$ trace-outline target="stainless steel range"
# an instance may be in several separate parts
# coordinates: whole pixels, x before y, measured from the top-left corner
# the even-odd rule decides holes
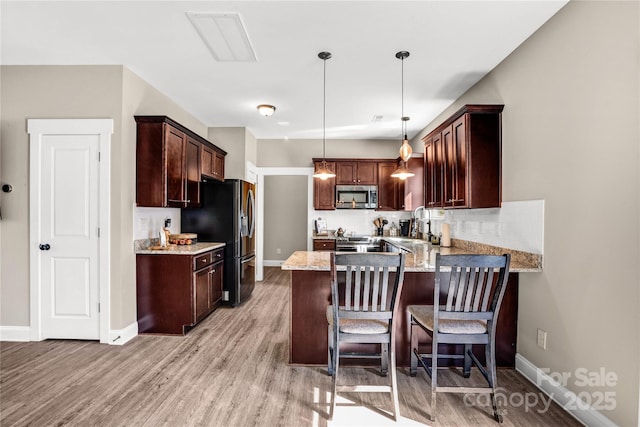
[[[350,236],[346,237],[336,237],[336,251],[341,252],[380,252],[380,238],[371,236]]]

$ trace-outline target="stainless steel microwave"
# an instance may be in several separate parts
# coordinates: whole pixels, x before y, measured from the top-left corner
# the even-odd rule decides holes
[[[378,190],[377,186],[357,185],[359,186],[349,185],[336,185],[336,209],[376,209],[378,206]]]

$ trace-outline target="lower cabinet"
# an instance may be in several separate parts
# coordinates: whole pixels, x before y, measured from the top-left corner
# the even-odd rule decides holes
[[[223,273],[223,249],[222,248],[195,255],[157,254],[137,254],[137,303],[138,329],[140,333],[184,334],[214,310],[222,299]]]
[[[335,251],[336,249],[336,241],[333,239],[314,239],[313,242],[313,250],[316,251]]]

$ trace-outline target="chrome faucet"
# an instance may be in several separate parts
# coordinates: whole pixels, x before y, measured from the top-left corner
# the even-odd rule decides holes
[[[427,240],[431,242],[431,235],[432,237],[431,228],[431,215],[430,211],[423,206],[419,206],[413,211],[413,215],[414,219],[413,224],[411,235],[413,237],[417,237],[418,229],[419,229],[418,224],[418,219],[417,215],[419,211],[427,211],[429,215],[429,219],[427,221]]]
[[[426,210],[424,206],[418,206],[413,212],[413,219],[414,219],[412,224],[411,237],[417,237],[418,229],[419,229],[418,222],[418,212],[422,210]]]

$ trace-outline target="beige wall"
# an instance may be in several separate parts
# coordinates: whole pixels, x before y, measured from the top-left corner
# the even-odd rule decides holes
[[[596,373],[602,367],[618,375],[616,388],[577,387],[574,375],[565,386],[576,392],[615,391],[616,409],[601,413],[620,426],[638,425],[639,375],[639,240],[639,139],[640,15],[638,2],[574,2],[570,3],[527,41],[429,126],[422,136],[464,103],[504,103],[503,124],[503,201],[545,199],[544,273],[522,274],[519,289],[518,352],[538,367],[573,374],[578,367]],[[536,346],[536,328],[548,331],[548,346],[546,351]]]
[[[267,139],[261,139],[258,144],[257,155],[257,166],[264,167],[313,167],[312,158],[323,158],[322,140],[304,139],[299,140]],[[401,140],[364,140],[350,139],[348,140],[326,140],[326,158],[398,158]]]
[[[264,226],[264,260],[286,260],[295,250],[307,250],[307,243],[308,177],[303,175],[296,176],[264,176],[264,224],[269,226]],[[277,253],[277,248],[281,248],[281,254]]]
[[[27,129],[27,118],[114,118],[114,132],[112,136],[112,148],[113,164],[117,164],[122,136],[121,131],[122,124],[121,105],[122,67],[118,66],[1,66],[0,100],[2,113],[0,130],[2,146],[1,182],[13,185],[13,192],[2,196],[2,238],[0,242],[2,257],[0,261],[1,268],[0,285],[0,326],[30,326],[29,306],[29,167],[29,147]],[[120,209],[120,201],[115,197],[112,203],[113,231],[114,244],[119,240],[119,219],[116,214]],[[114,248],[112,252],[112,280],[117,284],[120,276],[117,265],[118,251]],[[112,173],[113,178],[119,180],[118,173]]]
[[[29,281],[28,214],[28,167],[29,157],[26,121],[30,118],[114,118],[114,129],[111,144],[111,296],[111,329],[121,329],[136,321],[135,286],[135,256],[133,252],[133,215],[135,199],[135,122],[132,115],[167,115],[203,136],[207,135],[207,128],[166,97],[122,66],[1,66],[1,133],[2,147],[0,180],[14,185],[14,191],[8,195],[3,195],[0,248],[0,326],[29,326]]]
[[[217,127],[208,129],[208,139],[213,143],[227,152],[225,160],[225,179],[244,179],[245,163],[246,149],[245,140],[246,136],[244,127]]]

